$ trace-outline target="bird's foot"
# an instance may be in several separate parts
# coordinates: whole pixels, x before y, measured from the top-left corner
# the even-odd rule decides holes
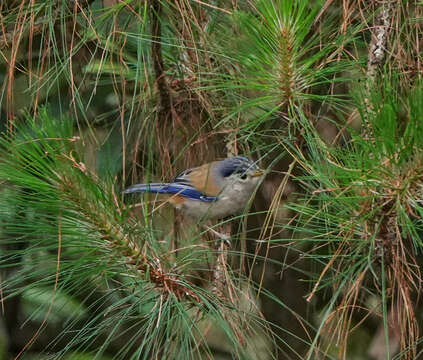
[[[217,238],[225,242],[225,243],[229,248],[231,245],[231,239],[230,235],[219,232],[210,227],[206,225],[204,225],[205,229],[209,231],[214,234]]]

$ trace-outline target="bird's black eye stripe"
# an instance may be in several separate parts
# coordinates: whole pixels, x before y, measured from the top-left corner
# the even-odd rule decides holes
[[[242,180],[246,180],[248,176],[247,175],[245,172],[242,174],[241,173],[240,179]]]

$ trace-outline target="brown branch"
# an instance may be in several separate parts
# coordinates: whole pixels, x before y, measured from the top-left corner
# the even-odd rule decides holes
[[[392,0],[381,0],[376,10],[377,14],[373,28],[371,41],[369,47],[369,51],[366,75],[367,82],[366,83],[367,95],[364,100],[369,112],[373,114],[374,110],[373,107],[370,103],[369,97],[371,89],[376,79],[378,72],[384,63],[389,32],[391,27],[391,21],[393,2]],[[373,138],[371,127],[369,123],[368,116],[364,114],[363,119],[363,137],[370,140]]]
[[[378,13],[375,20],[374,29],[371,40],[369,49],[369,53],[367,71],[367,78],[369,82],[374,81],[377,71],[383,64],[385,59],[386,47],[390,28],[391,28],[392,5],[392,0],[386,0],[380,2],[379,8],[377,10]]]
[[[158,113],[160,125],[163,125],[166,121],[168,114],[170,114],[171,104],[171,96],[167,82],[164,67],[164,63],[162,54],[161,37],[161,28],[160,17],[162,13],[162,5],[160,0],[152,0],[151,10],[151,15],[152,51],[153,66],[160,99],[160,108]]]

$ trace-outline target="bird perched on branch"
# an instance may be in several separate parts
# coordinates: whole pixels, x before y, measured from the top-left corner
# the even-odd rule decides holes
[[[239,156],[235,156],[220,161],[216,161],[194,168],[186,170],[180,174],[170,183],[161,183],[139,184],[131,186],[124,191],[125,194],[144,192],[166,194],[170,195],[169,202],[188,215],[193,217],[205,219],[216,219],[223,218],[241,213],[245,208],[264,172],[250,159]]]

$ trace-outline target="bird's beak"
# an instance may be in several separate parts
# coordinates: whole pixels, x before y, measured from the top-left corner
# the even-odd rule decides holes
[[[255,171],[250,175],[253,177],[257,177],[262,176],[265,172],[265,170],[261,169],[259,169]]]

